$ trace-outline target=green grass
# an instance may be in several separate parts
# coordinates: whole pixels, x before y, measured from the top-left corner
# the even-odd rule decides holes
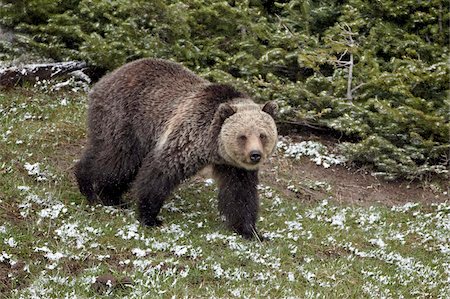
[[[82,148],[85,129],[86,97],[84,93],[62,92],[54,93],[29,89],[18,89],[0,93],[0,297],[7,298],[172,298],[316,298],[364,298],[371,297],[440,298],[450,297],[450,204],[408,205],[391,208],[382,205],[366,207],[335,205],[331,198],[315,204],[306,204],[282,194],[269,184],[261,184],[261,218],[258,223],[260,230],[270,240],[263,242],[247,241],[227,230],[221,221],[216,208],[216,186],[195,180],[183,184],[166,203],[162,211],[164,227],[152,229],[139,226],[133,210],[87,205],[73,182],[72,167]],[[127,278],[131,283],[94,284],[96,277],[108,275],[119,281]],[[40,163],[38,175],[29,175],[25,163]],[[315,182],[305,182],[312,187]]]

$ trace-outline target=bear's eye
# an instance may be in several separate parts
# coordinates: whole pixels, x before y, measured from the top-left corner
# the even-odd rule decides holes
[[[238,138],[239,141],[246,141],[247,137],[244,135],[239,135]]]
[[[267,135],[263,133],[260,134],[260,139],[263,140],[265,140],[267,137]]]

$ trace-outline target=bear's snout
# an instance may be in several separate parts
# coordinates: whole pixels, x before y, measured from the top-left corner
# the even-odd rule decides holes
[[[261,152],[257,150],[252,150],[254,151],[251,151],[249,155],[250,157],[251,162],[255,164],[259,162],[261,159]]]

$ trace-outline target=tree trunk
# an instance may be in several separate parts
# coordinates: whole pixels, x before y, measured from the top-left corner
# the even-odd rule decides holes
[[[353,97],[352,92],[352,85],[353,67],[354,61],[353,57],[353,53],[350,52],[350,58],[348,66],[348,72],[347,91],[347,100],[352,101]]]

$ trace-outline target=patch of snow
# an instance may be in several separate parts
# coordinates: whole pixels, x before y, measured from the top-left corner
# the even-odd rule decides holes
[[[132,253],[138,257],[145,257],[148,253],[147,251],[139,248],[133,248],[131,251]]]
[[[60,203],[58,203],[42,210],[39,212],[39,216],[42,218],[46,218],[55,219],[58,217],[61,212],[66,213],[67,211],[67,209],[64,204]]]
[[[213,264],[212,268],[214,272],[214,277],[219,278],[223,277],[224,271],[219,263],[214,263],[216,264]]]
[[[60,103],[61,106],[67,106],[68,104],[68,100],[64,98],[64,99],[61,100]]]
[[[391,211],[398,212],[406,212],[412,209],[417,207],[420,204],[416,203],[409,202],[401,206],[393,206],[391,209]]]
[[[333,165],[337,165],[344,164],[347,160],[347,158],[341,155],[336,155],[328,152],[328,149],[322,144],[318,142],[314,141],[303,141],[298,143],[292,142],[289,138],[281,137],[277,144],[277,148],[278,148],[284,151],[284,156],[293,158],[297,160],[304,156],[308,157],[318,165],[322,165],[323,167],[328,168]]]
[[[139,228],[139,224],[137,223],[132,223],[134,224],[126,225],[123,229],[121,228],[116,234],[116,236],[120,237],[125,240],[129,240],[134,239],[138,240],[139,239],[138,228]]]
[[[290,231],[296,230],[300,231],[303,230],[302,224],[296,221],[285,221],[285,224],[287,224],[289,232]]]
[[[54,252],[56,253],[51,252],[47,252],[44,256],[51,261],[58,261],[62,258],[66,255],[60,252]]]
[[[29,171],[28,172],[28,175],[35,177],[37,181],[43,181],[47,180],[47,175],[45,172],[41,171],[40,164],[39,162],[32,164],[26,162],[24,165],[25,170]]]
[[[339,228],[344,228],[344,224],[346,220],[346,217],[344,213],[338,213],[340,214],[333,215],[331,219],[331,225],[341,227]]]
[[[368,240],[369,242],[370,243],[381,248],[385,248],[386,247],[386,243],[380,238],[376,238],[378,239],[372,239]]]
[[[205,186],[210,186],[214,184],[214,180],[210,178],[206,179],[204,181]]]
[[[18,246],[17,245],[18,243],[13,239],[15,238],[12,237],[8,238],[8,239],[4,241],[4,244],[8,245],[8,246],[13,248]]]
[[[30,190],[30,187],[28,186],[18,186],[17,188],[18,190],[26,192]]]
[[[184,255],[188,252],[188,248],[185,246],[181,245],[177,245],[172,249],[175,255],[179,257]]]

